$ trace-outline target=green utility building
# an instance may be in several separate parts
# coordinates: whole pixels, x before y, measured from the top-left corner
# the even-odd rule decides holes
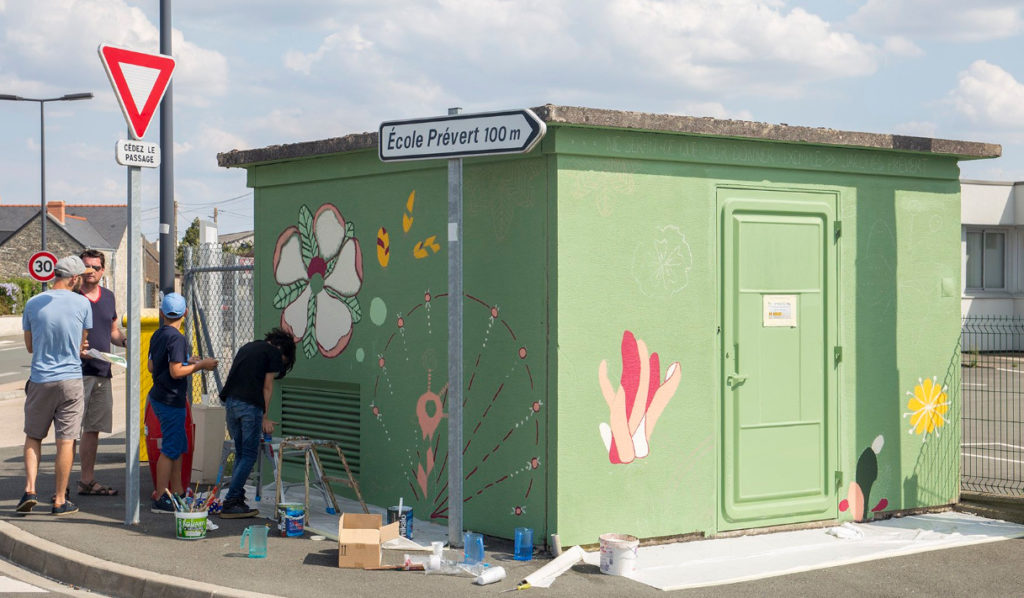
[[[594,543],[606,531],[652,538],[820,521],[867,520],[883,513],[954,503],[959,485],[960,160],[998,157],[998,145],[756,123],[546,105],[532,110],[547,124],[547,136],[529,153],[464,160],[464,313],[463,516],[466,529],[509,538],[517,526],[533,527],[539,539],[557,532],[563,544]],[[354,465],[365,499],[378,505],[411,504],[417,518],[448,524],[447,376],[447,161],[381,163],[375,133],[219,154],[220,166],[245,168],[254,193],[256,334],[281,325],[298,339],[300,356],[274,403],[282,434],[337,439]]]

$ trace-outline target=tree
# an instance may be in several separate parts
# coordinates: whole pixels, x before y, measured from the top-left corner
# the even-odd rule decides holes
[[[184,270],[184,246],[190,246],[194,250],[199,247],[200,233],[199,234],[200,224],[200,220],[197,216],[185,231],[184,235],[176,247],[176,256],[175,261],[177,269],[179,272]]]

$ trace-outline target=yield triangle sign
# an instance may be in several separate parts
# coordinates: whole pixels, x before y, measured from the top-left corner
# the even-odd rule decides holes
[[[142,139],[159,104],[168,86],[176,62],[172,57],[160,54],[144,53],[107,45],[100,45],[98,51],[132,135],[136,139]]]

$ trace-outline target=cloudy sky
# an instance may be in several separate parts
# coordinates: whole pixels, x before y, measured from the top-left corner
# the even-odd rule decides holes
[[[1002,159],[962,163],[962,178],[1024,181],[1024,3],[1019,0],[264,0],[173,0],[175,195],[179,203],[178,234],[196,217],[210,219],[217,206],[221,233],[251,229],[251,196],[242,170],[218,168],[216,153],[376,130],[380,121],[444,114],[451,105],[473,112],[554,104],[715,117],[1001,143]],[[155,0],[0,0],[0,93],[42,99],[91,90],[94,100],[46,104],[46,199],[76,203],[125,203],[127,170],[114,162],[114,141],[126,137],[125,124],[96,52],[100,43],[159,52],[159,1]],[[39,203],[39,104],[0,101],[0,203]],[[159,175],[143,170],[143,233],[157,239]],[[159,122],[156,118],[145,139],[159,142]]]

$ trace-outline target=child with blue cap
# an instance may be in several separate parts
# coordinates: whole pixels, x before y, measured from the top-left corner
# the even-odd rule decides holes
[[[182,456],[187,450],[188,445],[185,427],[186,413],[186,392],[188,376],[198,370],[214,370],[219,362],[212,358],[200,359],[197,355],[188,360],[186,341],[181,331],[187,309],[184,297],[177,293],[168,293],[163,298],[160,309],[165,323],[151,337],[147,368],[152,373],[153,385],[147,399],[158,419],[163,437],[156,469],[156,487],[159,497],[153,503],[151,510],[155,513],[173,513],[175,509],[167,491],[180,495],[184,493],[181,480]]]

